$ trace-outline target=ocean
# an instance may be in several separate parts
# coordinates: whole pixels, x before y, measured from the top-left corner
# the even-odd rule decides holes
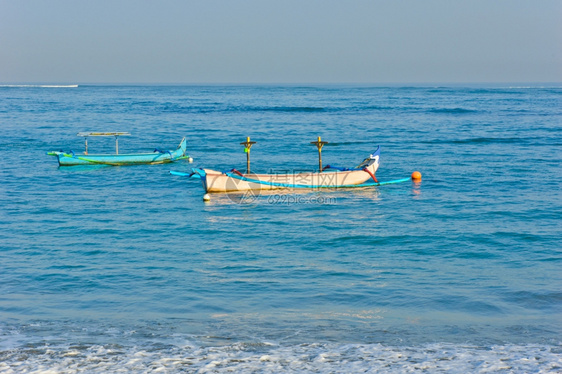
[[[0,373],[412,373],[557,373],[562,371],[562,85],[498,85],[400,86],[318,85],[128,85],[0,85],[0,307]],[[327,142],[322,151],[323,163],[352,168],[380,146],[382,163],[376,175],[379,181],[400,180],[420,170],[423,181],[336,191],[281,191],[244,199],[231,194],[215,194],[205,203],[201,181],[170,175],[170,170],[189,173],[192,167],[246,170],[246,153],[240,143],[251,137],[251,172],[301,171],[318,169],[318,151],[312,143],[320,135]],[[59,150],[84,152],[84,139],[75,134],[85,131],[128,131],[132,135],[119,138],[119,153],[174,149],[185,135],[189,154],[194,160],[161,165],[62,167],[46,152]],[[112,153],[115,145],[113,138],[89,138],[89,153]]]

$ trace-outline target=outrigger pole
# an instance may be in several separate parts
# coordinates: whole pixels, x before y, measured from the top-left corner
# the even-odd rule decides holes
[[[317,141],[310,143],[316,145],[318,149],[319,163],[319,172],[322,172],[322,158],[321,154],[322,148],[325,144],[328,144],[328,142],[322,141],[320,136],[319,135]]]
[[[240,144],[245,146],[244,152],[247,154],[247,174],[250,174],[250,150],[253,144],[257,144],[256,143],[255,141],[250,141],[250,137],[247,137],[245,142],[240,143]]]

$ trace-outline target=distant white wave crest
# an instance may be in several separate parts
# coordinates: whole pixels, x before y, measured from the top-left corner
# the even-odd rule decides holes
[[[67,85],[56,85],[50,84],[34,85],[14,84],[9,84],[5,85],[0,85],[0,87],[10,87],[31,88],[77,88],[79,84]]]

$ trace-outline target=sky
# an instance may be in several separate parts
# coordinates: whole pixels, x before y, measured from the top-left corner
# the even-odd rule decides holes
[[[562,0],[222,0],[0,0],[0,84],[46,83],[231,84],[351,83],[364,84],[405,83],[517,83],[562,82]]]

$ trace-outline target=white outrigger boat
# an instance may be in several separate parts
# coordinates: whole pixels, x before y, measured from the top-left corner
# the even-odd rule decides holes
[[[317,141],[312,143],[318,147],[319,155],[319,169],[315,172],[308,172],[257,174],[249,173],[243,174],[235,169],[223,172],[202,168],[192,168],[192,173],[187,173],[175,171],[169,171],[173,175],[187,177],[201,180],[206,193],[203,198],[207,202],[210,198],[208,193],[221,193],[255,191],[263,191],[285,189],[326,189],[355,188],[386,185],[404,182],[411,180],[416,182],[421,181],[421,173],[415,171],[411,177],[391,181],[379,182],[375,175],[380,163],[380,146],[370,155],[354,168],[342,168],[329,165],[322,168],[321,148],[326,142],[322,142],[320,136]],[[241,143],[245,148],[247,155],[247,170],[250,171],[250,159],[249,154],[250,148],[254,143],[248,137],[246,142]]]
[[[372,178],[374,183],[379,183],[376,179],[375,174],[379,166],[380,147],[356,167],[352,169],[325,167],[324,171],[288,174],[243,174],[234,169],[226,172],[222,172],[209,169],[193,168],[191,172],[202,180],[204,189],[208,193],[213,193],[258,190],[293,189],[338,188],[354,187],[363,184]]]
[[[60,166],[91,165],[110,165],[115,166],[141,164],[159,164],[172,162],[183,159],[193,160],[186,153],[186,140],[185,136],[175,150],[162,151],[157,149],[152,153],[119,154],[118,137],[131,134],[127,132],[81,132],[76,135],[85,137],[85,150],[84,154],[77,154],[72,151],[67,152],[61,151],[51,151],[46,154],[56,156]],[[88,136],[115,136],[116,154],[88,154]]]

